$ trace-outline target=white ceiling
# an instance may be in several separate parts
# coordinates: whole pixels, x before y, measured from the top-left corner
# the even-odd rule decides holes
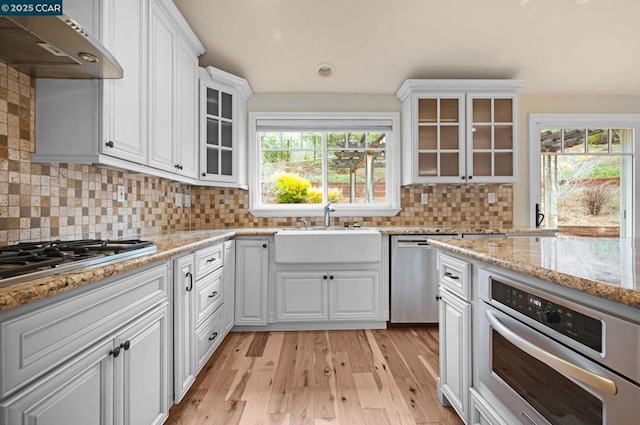
[[[577,4],[575,0],[173,0],[208,51],[199,59],[202,66],[214,66],[246,78],[255,92],[394,93],[406,78],[507,78],[526,80],[523,94],[566,95],[640,95],[640,0],[579,0],[585,4]],[[330,62],[337,70],[332,77],[323,79],[316,75],[317,64]]]

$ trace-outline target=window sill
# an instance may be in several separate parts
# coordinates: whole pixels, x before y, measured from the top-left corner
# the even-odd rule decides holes
[[[249,211],[254,217],[323,217],[324,212],[322,206],[304,206],[300,205],[295,207],[284,207],[280,206],[272,207],[250,208]],[[331,217],[387,217],[396,216],[401,210],[401,208],[387,207],[349,207],[336,204],[336,211],[331,213]]]

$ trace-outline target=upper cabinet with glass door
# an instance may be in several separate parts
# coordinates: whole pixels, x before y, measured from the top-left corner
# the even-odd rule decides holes
[[[204,183],[209,182],[213,185],[246,188],[247,184],[246,156],[247,144],[247,102],[252,92],[246,80],[212,67],[200,70],[200,180]]]
[[[406,80],[396,94],[402,102],[402,129],[403,159],[402,184],[425,183],[507,183],[516,181],[517,143],[518,91],[524,82],[509,80]]]

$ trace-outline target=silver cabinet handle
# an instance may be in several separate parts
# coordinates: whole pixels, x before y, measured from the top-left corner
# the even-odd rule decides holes
[[[496,331],[511,343],[533,357],[558,371],[579,381],[591,387],[607,394],[614,395],[617,393],[617,388],[614,382],[606,378],[575,365],[544,350],[524,339],[518,335],[499,320],[494,313],[490,311],[486,311],[487,318],[495,331]]]

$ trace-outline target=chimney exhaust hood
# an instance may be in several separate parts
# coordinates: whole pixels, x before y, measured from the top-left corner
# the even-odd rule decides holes
[[[36,78],[83,79],[115,79],[123,77],[123,69],[112,54],[74,20],[65,15],[53,16],[0,16],[0,57],[5,59],[11,65]]]

